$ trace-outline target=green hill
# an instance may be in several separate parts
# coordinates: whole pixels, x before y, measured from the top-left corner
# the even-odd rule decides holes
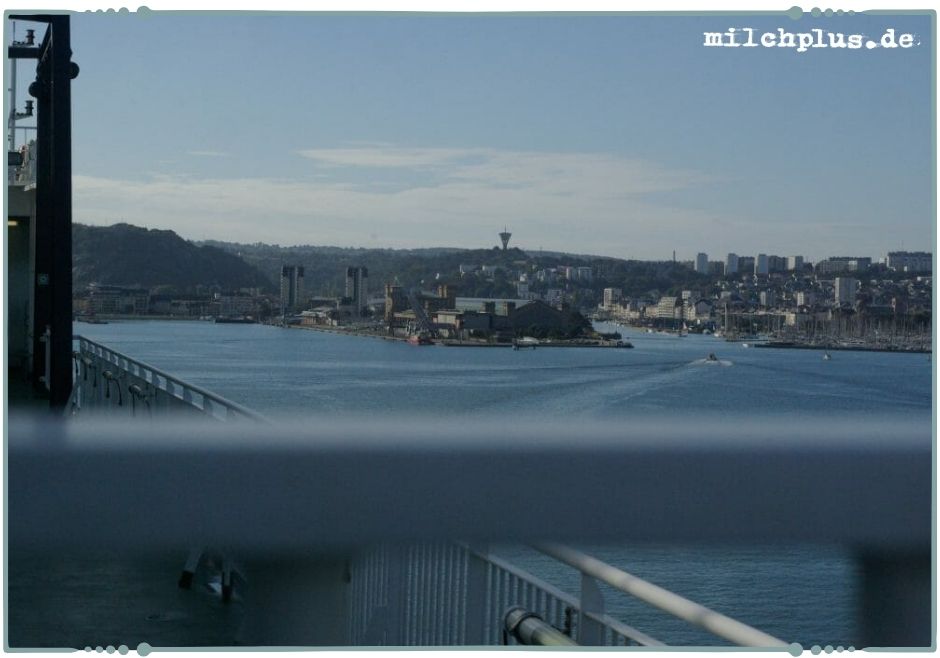
[[[217,287],[226,290],[257,286],[269,292],[274,292],[274,281],[237,256],[212,246],[201,246],[185,240],[172,231],[141,228],[122,223],[107,227],[73,224],[73,290],[84,290],[89,283],[148,287],[162,286],[180,292],[191,292],[197,289]]]

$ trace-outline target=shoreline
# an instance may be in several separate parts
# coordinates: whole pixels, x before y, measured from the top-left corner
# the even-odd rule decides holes
[[[799,349],[811,350],[840,351],[877,352],[905,354],[932,354],[932,349],[915,348],[907,349],[892,348],[860,345],[856,346],[843,346],[837,345],[833,346],[789,343],[791,344],[775,344],[771,342],[769,343],[756,343],[751,346],[755,348]]]
[[[407,338],[396,336],[385,335],[353,330],[346,330],[334,327],[323,327],[306,325],[287,325],[271,324],[271,326],[293,329],[309,330],[340,335],[369,338],[402,342],[408,342]],[[559,348],[563,347],[576,348],[594,348],[629,349],[633,346],[598,343],[587,343],[554,341],[552,342],[538,343],[537,346],[519,345],[518,350],[532,349],[539,347]],[[462,341],[455,339],[438,339],[429,346],[452,347],[485,348],[514,348],[514,343],[494,343],[482,341]]]
[[[858,345],[853,346],[833,345],[818,345],[794,343],[755,342],[750,346],[754,348],[800,349],[809,350],[875,352],[903,354],[932,354],[932,348],[913,348],[909,349]],[[407,342],[407,338],[336,327],[331,327],[304,325],[282,325],[277,323],[260,321],[253,323],[248,323],[291,329],[301,329],[341,335],[401,342]],[[145,316],[137,315],[110,314],[96,316],[96,319],[107,322],[135,320],[152,321],[181,321],[214,323],[200,317],[186,316],[149,315]],[[607,344],[598,341],[585,343],[577,342],[555,341],[538,343],[536,347],[561,348],[589,348],[630,349],[627,345]],[[444,347],[489,348],[512,348],[514,343],[493,343],[481,341],[462,341],[455,339],[439,339],[432,345]],[[96,324],[87,322],[88,318],[74,318],[73,323]],[[627,325],[635,329],[646,329],[641,326]],[[518,349],[534,349],[527,345]],[[628,339],[624,339],[625,343],[632,345]]]

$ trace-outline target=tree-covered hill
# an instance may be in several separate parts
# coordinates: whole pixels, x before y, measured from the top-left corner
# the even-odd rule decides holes
[[[620,287],[626,295],[665,294],[687,288],[704,289],[713,282],[713,278],[702,275],[679,263],[668,262],[622,260],[608,257],[523,251],[519,249],[458,249],[442,248],[399,250],[303,246],[285,247],[260,243],[244,244],[212,241],[205,243],[241,257],[276,282],[282,265],[299,265],[305,267],[305,288],[308,293],[335,296],[344,294],[346,266],[363,266],[369,269],[369,290],[379,293],[386,282],[396,282],[406,287],[417,286],[431,288],[438,283],[456,283],[461,296],[504,297],[516,295],[515,281],[508,278],[507,272],[528,272],[531,282],[537,270],[562,266],[590,266],[595,274],[592,283],[579,283],[580,294],[575,296],[576,305],[596,305],[604,287]],[[492,277],[458,276],[460,265],[499,266],[504,269]],[[534,284],[537,289],[547,287]]]
[[[406,287],[419,286],[429,290],[439,283],[457,284],[459,295],[474,297],[515,297],[517,274],[526,273],[533,292],[543,292],[550,287],[563,287],[574,306],[587,308],[601,301],[603,287],[621,288],[627,296],[670,294],[688,288],[705,291],[713,282],[713,278],[700,275],[683,265],[675,262],[629,261],[605,257],[524,251],[517,249],[362,249],[303,245],[288,247],[260,243],[243,244],[214,241],[196,243],[185,240],[172,231],[141,228],[126,224],[104,227],[73,225],[73,289],[82,290],[90,283],[160,288],[181,293],[215,288],[225,290],[254,287],[273,293],[277,292],[282,265],[299,265],[305,267],[305,291],[312,295],[342,296],[345,291],[345,268],[360,265],[369,269],[369,292],[380,295],[385,283],[396,282]],[[592,267],[593,279],[572,284],[560,279],[554,282],[538,282],[538,271],[561,266]],[[460,265],[498,266],[496,274],[460,276]]]
[[[162,287],[179,292],[193,292],[198,287],[217,287],[227,290],[249,287],[259,287],[272,293],[275,289],[274,281],[235,255],[211,246],[201,246],[185,240],[172,231],[141,228],[124,223],[106,227],[73,224],[73,290],[84,290],[89,283],[148,287]]]

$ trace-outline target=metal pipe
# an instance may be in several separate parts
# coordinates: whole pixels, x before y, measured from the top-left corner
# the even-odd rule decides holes
[[[515,606],[506,611],[503,619],[505,632],[513,637],[522,644],[529,645],[552,646],[578,646],[573,640],[546,622],[540,617],[521,606]]]
[[[786,642],[719,613],[573,549],[557,544],[544,544],[536,547],[542,552],[625,593],[629,594],[651,605],[741,646],[758,647],[788,647]]]

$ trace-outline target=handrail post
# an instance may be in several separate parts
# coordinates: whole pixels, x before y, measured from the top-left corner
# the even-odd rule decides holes
[[[577,636],[579,645],[600,646],[604,644],[604,628],[601,623],[589,617],[588,612],[600,616],[605,613],[605,602],[597,582],[594,578],[582,572],[581,576],[580,599],[580,607]]]
[[[465,617],[466,628],[465,639],[466,644],[480,646],[486,644],[484,635],[485,631],[488,563],[485,557],[490,552],[487,543],[467,546],[467,587]]]
[[[385,642],[387,646],[403,646],[406,641],[406,632],[408,584],[408,574],[409,552],[406,546],[394,544],[388,547],[387,575],[388,579],[387,592],[387,603],[385,613]]]

